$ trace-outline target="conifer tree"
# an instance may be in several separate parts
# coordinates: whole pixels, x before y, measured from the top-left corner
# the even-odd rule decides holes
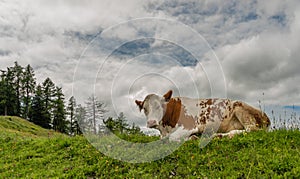
[[[17,111],[18,97],[16,91],[14,80],[14,73],[12,69],[12,67],[8,68],[7,67],[7,71],[3,71],[2,76],[4,88],[3,87],[4,93],[3,95],[7,97],[4,97],[5,108],[6,114],[4,115],[19,116],[18,112]]]
[[[49,77],[47,78],[46,78],[42,84],[42,96],[45,108],[46,111],[44,112],[46,113],[45,116],[47,121],[52,121],[53,119],[52,111],[53,109],[53,102],[55,94],[55,85]]]
[[[123,112],[121,112],[118,117],[117,120],[117,130],[118,130],[122,133],[125,131],[123,130],[127,130],[129,126],[129,125],[126,120],[126,118]]]
[[[43,98],[43,93],[41,85],[38,85],[36,89],[36,92],[34,98],[33,96],[33,100],[30,112],[30,120],[34,123],[44,128],[49,129],[51,128],[51,121],[47,116],[45,104]]]
[[[109,119],[103,120],[103,122],[107,128],[113,132],[117,131],[121,133],[123,133],[127,130],[129,126],[126,120],[126,118],[123,112],[121,112],[116,119],[115,119],[111,117],[107,118]]]
[[[2,70],[1,73],[2,71],[0,82],[0,115],[4,115],[7,116],[8,110],[7,112],[8,108],[8,103],[9,99],[8,92],[8,86],[6,76],[6,71]]]
[[[21,115],[23,118],[28,119],[28,116],[32,100],[32,96],[34,95],[36,83],[35,75],[33,69],[30,65],[27,65],[25,69],[24,70],[22,81],[22,90],[24,91],[24,95],[22,99],[22,104],[23,102],[24,106],[21,112],[22,112]]]
[[[9,67],[8,69],[10,76],[9,76],[11,84],[16,94],[15,95],[15,105],[14,103],[15,111],[15,115],[20,116],[21,112],[21,99],[24,93],[23,94],[22,85],[23,69],[24,68],[17,63],[19,62],[14,62],[14,66],[13,67]]]
[[[58,87],[56,87],[54,96],[55,98],[53,101],[53,121],[52,125],[54,130],[57,131],[64,133],[66,133],[68,132],[67,125],[66,117],[65,116],[66,114],[64,102],[64,96],[62,92],[62,89]]]

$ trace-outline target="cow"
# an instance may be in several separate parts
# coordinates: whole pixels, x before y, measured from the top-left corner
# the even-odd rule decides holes
[[[147,120],[147,128],[159,129],[161,138],[169,137],[169,140],[176,141],[181,140],[196,139],[195,134],[203,134],[207,126],[218,124],[216,132],[213,136],[220,136],[218,137],[226,136],[233,137],[235,134],[266,129],[270,126],[270,121],[267,115],[263,112],[243,102],[226,99],[195,99],[184,97],[172,97],[172,90],[170,90],[162,96],[151,94],[147,95],[143,101],[135,100],[135,102],[141,111],[143,110]]]

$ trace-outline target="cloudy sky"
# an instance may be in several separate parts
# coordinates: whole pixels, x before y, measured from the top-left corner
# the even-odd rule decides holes
[[[39,83],[49,76],[57,85],[62,86],[67,99],[73,94],[81,103],[94,92],[100,100],[105,101],[112,112],[117,114],[122,111],[137,123],[143,116],[138,111],[134,103],[134,99],[141,99],[148,93],[163,93],[172,88],[177,95],[199,98],[214,97],[228,97],[234,99],[243,100],[257,107],[259,99],[266,107],[280,106],[287,110],[293,105],[300,106],[300,42],[300,4],[299,0],[246,1],[202,0],[160,1],[156,0],[146,1],[133,0],[129,1],[115,0],[90,1],[78,0],[53,1],[31,0],[24,1],[10,0],[0,0],[0,69],[4,69],[8,66],[12,66],[14,61],[18,61],[22,65],[30,64],[34,69]]]

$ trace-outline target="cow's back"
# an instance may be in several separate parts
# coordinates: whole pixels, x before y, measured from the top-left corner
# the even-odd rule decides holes
[[[270,121],[266,114],[260,110],[253,107],[243,102],[239,101],[235,101],[227,99],[217,99],[219,98],[211,99],[192,99],[182,97],[184,98],[179,98],[182,102],[184,110],[183,110],[186,115],[191,116],[195,119],[195,122],[199,129],[204,129],[205,125],[211,122],[215,122],[217,121],[220,125],[218,132],[228,132],[232,130],[241,130],[245,129],[245,124],[251,123],[258,128],[262,128],[270,126]]]
[[[231,118],[233,111],[233,105],[231,100],[227,99],[199,99],[181,98],[183,109],[184,114],[185,112],[185,116],[192,116],[195,121],[195,123],[199,129],[200,134],[204,129],[207,124],[216,122],[218,122],[214,124],[220,124],[229,123],[228,119]],[[228,130],[221,126],[220,130],[224,131],[225,132]]]

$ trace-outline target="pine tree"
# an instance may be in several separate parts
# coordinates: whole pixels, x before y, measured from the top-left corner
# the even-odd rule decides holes
[[[14,62],[14,66],[9,68],[8,70],[10,73],[10,78],[12,85],[13,88],[16,93],[15,98],[16,96],[16,100],[14,105],[15,107],[15,113],[17,116],[21,116],[21,99],[24,93],[23,94],[22,85],[23,69],[25,69],[16,62]]]
[[[66,116],[65,118],[66,113],[64,103],[64,96],[62,92],[62,89],[58,87],[56,87],[55,94],[55,100],[53,100],[53,121],[52,125],[54,130],[57,131],[64,133],[66,133],[68,132],[67,125]]]
[[[2,73],[2,78],[4,82],[4,89],[3,89],[6,97],[4,97],[5,109],[6,113],[5,115],[17,116],[19,115],[17,111],[18,98],[17,93],[15,89],[14,78],[14,73],[11,67],[6,69],[8,70]]]
[[[7,95],[8,91],[7,90],[7,86],[6,71],[4,71],[2,70],[0,85],[0,115],[4,115],[6,116],[7,114],[8,104],[7,104],[9,100],[8,98],[9,96]]]
[[[67,114],[69,115],[70,123],[70,134],[73,135],[76,127],[75,124],[75,119],[76,101],[73,95],[69,100],[67,108]]]
[[[53,101],[55,94],[55,85],[49,77],[47,78],[46,78],[42,84],[42,96],[45,108],[45,117],[47,118],[46,121],[52,121],[53,119],[52,111],[53,109]]]
[[[107,134],[108,132],[109,131],[114,132],[115,130],[115,123],[113,118],[112,117],[108,117],[105,121],[105,119],[103,119],[103,123],[105,126],[106,127],[103,132]],[[100,132],[102,132],[101,130]]]
[[[34,123],[44,128],[49,129],[51,128],[51,121],[47,116],[45,104],[43,98],[43,93],[41,85],[38,85],[36,89],[36,92],[34,98],[33,96],[33,100],[30,112],[30,120]]]
[[[121,112],[118,117],[116,121],[116,130],[121,131],[119,132],[124,133],[124,131],[128,129],[129,126],[126,120],[126,118],[123,112]]]
[[[22,110],[21,116],[26,119],[28,119],[29,109],[30,111],[30,106],[32,101],[32,97],[35,91],[36,81],[34,76],[35,76],[34,72],[31,66],[29,65],[27,65],[24,71],[22,81],[22,89],[24,92],[24,96],[22,100],[22,102],[24,105],[23,109]]]
[[[81,135],[82,134],[80,126],[78,122],[76,121],[74,121],[73,126],[74,126],[73,131],[73,135]]]
[[[117,132],[123,133],[127,130],[129,125],[128,126],[126,119],[124,118],[126,118],[122,112],[121,112],[117,118],[115,119],[114,119],[111,117],[110,116],[107,120],[103,120],[103,122],[107,128],[108,129],[113,132],[119,131]]]

